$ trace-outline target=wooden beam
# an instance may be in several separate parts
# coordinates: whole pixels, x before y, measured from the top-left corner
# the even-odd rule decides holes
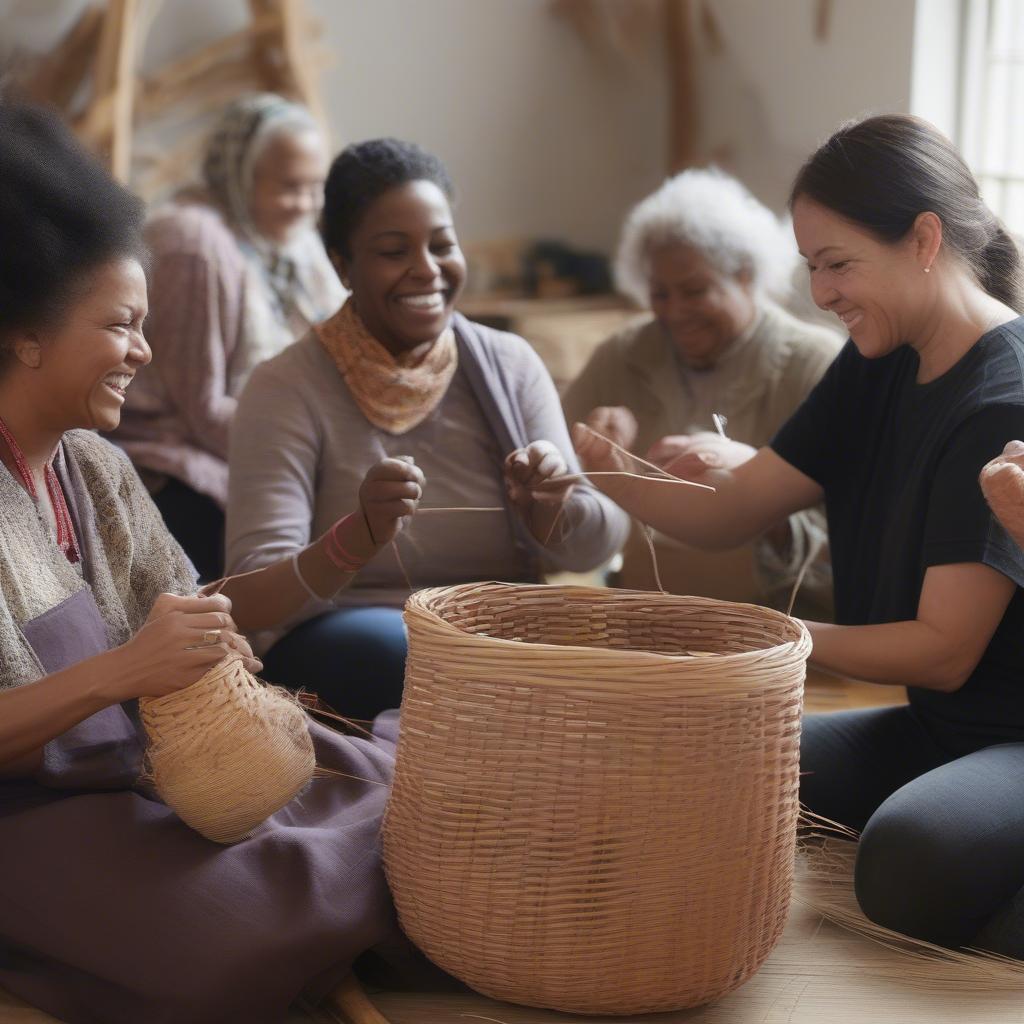
[[[315,80],[308,47],[309,27],[310,23],[304,0],[283,0],[281,12],[282,21],[281,28],[282,68],[292,80],[292,91],[295,97],[306,106],[321,127],[326,139],[328,132],[328,121],[320,99],[320,94]]]
[[[817,7],[815,21],[815,33],[816,37],[819,42],[824,42],[828,41],[831,26],[832,10],[832,5],[831,0],[817,0]]]
[[[120,181],[127,182],[130,176],[133,108],[134,104],[136,47],[135,24],[138,0],[109,0],[93,71],[93,96],[77,128],[86,141],[107,152],[111,173]]]
[[[54,49],[37,61],[22,86],[25,96],[37,102],[50,103],[67,113],[73,100],[85,77],[97,48],[105,14],[99,6],[91,5],[84,9],[80,17]]]
[[[112,173],[124,182],[131,176],[133,120],[163,115],[178,107],[193,117],[201,116],[255,87],[280,92],[305,104],[327,133],[327,122],[316,78],[326,62],[322,50],[310,44],[321,28],[308,15],[305,0],[248,0],[250,25],[169,63],[144,82],[137,72],[137,58],[161,0],[150,0],[144,9],[137,0],[106,0],[88,7],[54,50],[27,69],[22,88],[31,98],[61,106],[80,138],[107,158]],[[87,101],[77,117],[71,107],[83,86],[87,86]],[[192,143],[176,152],[169,169],[178,172]],[[150,180],[161,185],[164,177],[151,171]]]
[[[249,45],[254,37],[273,32],[277,27],[277,22],[272,16],[258,15],[249,26],[206,45],[194,52],[167,64],[146,80],[145,90],[154,95],[163,90],[187,89],[202,78],[212,67]]]
[[[244,92],[252,89],[255,71],[251,57],[245,50],[233,57],[227,57],[207,67],[190,80],[182,81],[172,87],[161,87],[150,81],[143,86],[138,105],[138,115],[142,118],[158,116],[180,104],[188,102],[191,108],[200,105],[205,107],[206,101],[213,93],[217,93],[220,101],[229,102]],[[225,91],[225,84],[230,88]]]
[[[115,56],[113,91],[115,96],[111,145],[111,171],[116,178],[125,183],[129,181],[131,170],[131,154],[133,130],[133,116],[136,81],[136,39],[135,26],[137,14],[138,0],[111,0],[112,10],[115,10],[119,28]]]
[[[669,151],[669,172],[675,173],[695,163],[697,158],[698,121],[697,88],[694,57],[693,20],[690,0],[664,0],[670,96]]]

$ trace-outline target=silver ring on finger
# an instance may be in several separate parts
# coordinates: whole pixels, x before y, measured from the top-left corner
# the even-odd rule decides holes
[[[203,632],[202,637],[202,646],[214,646],[220,643],[222,635],[221,629],[210,629]]]

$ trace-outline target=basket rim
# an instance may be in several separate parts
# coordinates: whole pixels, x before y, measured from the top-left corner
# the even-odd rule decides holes
[[[643,658],[651,664],[671,664],[704,662],[709,665],[737,663],[768,656],[809,653],[812,645],[809,631],[802,621],[777,610],[750,603],[728,601],[712,598],[612,588],[562,584],[509,583],[496,581],[483,581],[428,588],[416,591],[407,599],[403,616],[408,626],[410,618],[423,618],[458,639],[461,644],[477,646],[485,644],[493,651],[495,644],[511,653],[594,652],[608,659],[629,659],[635,666],[637,658]],[[508,639],[462,629],[441,616],[427,604],[438,595],[464,591],[468,597],[475,591],[493,592],[500,590],[531,590],[539,592],[570,591],[580,594],[588,592],[602,595],[623,594],[640,599],[677,604],[704,605],[747,610],[793,627],[797,635],[792,639],[751,650],[725,653],[708,652],[698,657],[691,654],[673,654],[636,648],[605,647],[589,644],[550,644]]]

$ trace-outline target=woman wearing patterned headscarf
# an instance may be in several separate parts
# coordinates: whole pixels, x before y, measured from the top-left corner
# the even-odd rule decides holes
[[[345,296],[313,227],[320,206],[327,159],[318,127],[306,109],[270,93],[243,97],[228,108],[210,138],[203,163],[203,186],[185,190],[151,217],[145,237],[152,254],[149,286],[152,302],[145,330],[154,354],[153,362],[138,378],[127,401],[115,440],[128,452],[150,490],[168,525],[205,579],[219,576],[223,560],[224,508],[227,496],[227,442],[237,397],[254,365],[273,355],[336,310]]]

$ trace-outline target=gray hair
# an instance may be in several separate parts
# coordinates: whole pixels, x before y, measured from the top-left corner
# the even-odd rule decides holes
[[[210,192],[234,227],[248,233],[252,232],[248,209],[248,200],[255,164],[269,141],[281,134],[299,134],[319,131],[318,125],[307,108],[275,94],[263,93],[243,96],[226,108],[208,140],[203,163],[203,176]]]
[[[618,288],[644,306],[648,305],[649,259],[652,250],[677,244],[695,249],[719,272],[733,276],[745,271],[750,274],[755,294],[783,294],[788,290],[797,258],[795,243],[787,227],[734,178],[716,168],[687,170],[665,181],[662,186],[632,209],[624,224],[615,263],[615,277]]]

